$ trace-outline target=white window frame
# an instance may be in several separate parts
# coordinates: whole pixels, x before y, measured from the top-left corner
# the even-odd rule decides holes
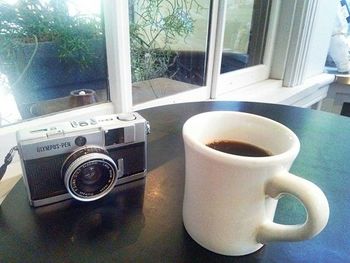
[[[255,83],[268,79],[270,71],[272,58],[273,47],[278,21],[278,12],[281,0],[273,1],[269,24],[269,28],[266,46],[267,46],[262,64],[222,74],[220,74],[222,51],[223,53],[223,46],[225,27],[225,21],[227,5],[228,4],[227,0],[212,0],[211,15],[211,20],[216,22],[210,24],[210,35],[208,43],[208,56],[206,81],[207,85],[193,90],[154,100],[133,106],[133,110],[139,110],[145,108],[172,103],[193,101],[197,101],[207,99],[215,99],[219,95],[229,91],[235,90],[249,85]]]
[[[216,26],[215,49],[214,53],[215,55],[213,69],[211,88],[211,98],[217,98],[218,95],[231,91],[268,79],[270,71],[272,56],[272,51],[274,47],[274,40],[277,27],[280,4],[279,0],[272,2],[271,11],[266,42],[266,46],[264,54],[263,62],[262,64],[226,73],[220,74],[222,53],[223,53],[223,47],[225,27],[226,11],[228,3],[227,0],[224,0],[219,3],[216,20],[217,21]]]
[[[279,18],[271,21],[276,29],[272,38],[268,36],[268,41],[272,41],[272,46],[266,46],[265,51],[264,63],[270,60],[266,65],[270,65],[269,79],[258,82],[236,89],[226,89],[221,94],[217,93],[217,99],[224,100],[237,100],[254,101],[292,105],[302,107],[310,107],[319,109],[321,102],[327,95],[329,85],[334,81],[335,77],[334,75],[324,73],[324,67],[337,9],[338,1],[320,0],[274,0],[273,5],[277,7]],[[257,76],[252,74],[246,76],[247,79]],[[234,85],[240,82],[230,81]],[[238,70],[235,74],[241,75]],[[272,11],[272,15],[276,14]],[[270,23],[269,33],[271,27]]]
[[[304,14],[307,18],[302,21],[311,21],[311,26],[316,24],[322,19],[327,20],[327,16],[331,17],[333,1],[325,0],[274,0],[270,17],[270,22],[264,59],[264,64],[224,74],[219,75],[219,68],[222,50],[222,41],[224,26],[222,18],[225,11],[226,0],[213,0],[213,9],[211,21],[218,21],[211,25],[211,31],[208,70],[208,85],[194,90],[159,99],[134,106],[132,104],[132,89],[130,68],[129,40],[128,11],[128,0],[103,0],[105,18],[107,55],[111,102],[103,103],[83,108],[62,112],[31,120],[27,120],[17,124],[0,128],[0,141],[2,145],[0,152],[0,157],[3,158],[11,147],[16,144],[15,132],[19,129],[67,120],[85,118],[94,115],[125,111],[137,110],[148,107],[177,102],[202,100],[212,98],[217,98],[220,94],[254,84],[267,81],[271,78],[283,79],[285,72],[304,61],[306,66],[300,76],[295,83],[316,74],[319,70],[320,65],[311,67],[314,60],[311,56],[315,53],[312,48],[321,48],[316,44],[320,40],[327,40],[327,33],[323,32],[320,36],[312,33],[310,28],[304,31],[301,22],[297,20],[299,14]],[[298,46],[299,51],[294,48],[285,50],[278,41],[281,37],[277,34],[281,33],[281,21],[287,21],[288,28],[295,34],[304,32],[305,44]],[[293,2],[296,8],[295,14],[290,18],[279,17],[280,12],[287,2]],[[299,62],[290,64],[286,63],[288,59]],[[320,52],[325,52],[323,46]],[[276,54],[283,55],[279,58]],[[323,62],[320,57],[318,62]],[[288,20],[292,22],[288,26]],[[290,58],[300,58],[295,60]]]
[[[301,84],[307,79],[323,72],[335,18],[338,1],[320,0],[291,0],[287,1],[280,0],[279,12],[280,16],[276,33],[279,37],[275,38],[274,51],[275,55],[272,58],[270,78],[283,80],[283,86],[288,87],[293,87]],[[282,38],[285,41],[277,41]]]

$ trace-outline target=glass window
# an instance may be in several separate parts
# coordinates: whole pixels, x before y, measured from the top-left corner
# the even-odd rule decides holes
[[[91,0],[65,0],[61,1],[47,0],[3,0],[0,5],[0,115],[0,126],[15,122],[22,119],[26,119],[89,104],[105,101],[108,99],[108,85],[105,40],[104,34],[103,17],[101,10],[101,1]]]
[[[224,38],[221,67],[221,73],[224,73],[244,68],[250,66],[262,64],[263,52],[267,30],[268,17],[270,1],[238,0],[227,0],[227,7],[225,25]]]
[[[2,0],[0,7],[0,125],[5,125],[21,120],[69,109],[77,106],[110,100],[107,69],[104,24],[101,0]],[[210,21],[215,22],[215,1],[197,0],[121,0],[117,5],[110,1],[106,1],[105,5],[122,7],[119,3],[129,3],[130,47],[132,86],[112,84],[118,89],[132,89],[133,105],[188,91],[203,91],[199,87],[207,86],[211,87],[213,74],[210,67],[216,61],[209,61],[209,33],[215,36],[216,32],[209,32]],[[243,0],[237,1],[228,0],[225,36],[221,72],[230,71],[261,63],[268,12],[264,1]],[[123,77],[131,68],[116,64]],[[104,12],[113,14],[117,11],[106,8]],[[114,30],[114,37],[121,34]],[[112,51],[111,61],[115,60]],[[260,24],[265,25],[262,31]],[[121,48],[117,44],[116,51]]]
[[[336,19],[334,25],[331,39],[327,58],[325,66],[327,72],[335,74],[350,74],[350,47],[349,43],[350,37],[350,14],[349,1],[345,0],[340,0],[338,2]]]
[[[209,21],[210,7],[210,1],[202,0],[129,0],[130,37],[131,55],[132,85],[133,105],[159,98],[194,89],[205,85],[206,75],[207,49]]]

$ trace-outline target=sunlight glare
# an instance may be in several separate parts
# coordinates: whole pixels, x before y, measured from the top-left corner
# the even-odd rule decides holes
[[[74,16],[75,15],[96,14],[100,14],[101,1],[99,0],[66,0],[67,6],[68,4],[69,14]],[[15,5],[19,0],[3,0],[3,2],[4,2],[11,5]],[[41,0],[40,2],[44,4],[48,4],[50,0]]]
[[[5,75],[0,73],[0,126],[5,125],[19,121],[21,118],[20,114],[18,110],[16,102],[11,92],[7,78]]]

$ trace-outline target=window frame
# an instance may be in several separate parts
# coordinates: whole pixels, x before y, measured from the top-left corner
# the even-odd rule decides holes
[[[264,20],[262,21],[264,25],[268,22],[268,26],[264,51],[263,59],[262,63],[258,65],[248,67],[238,70],[221,74],[220,75],[221,64],[221,60],[223,49],[225,26],[225,21],[227,4],[227,0],[220,1],[218,10],[216,35],[214,67],[213,72],[211,90],[211,98],[214,99],[224,93],[231,92],[258,82],[266,80],[269,78],[274,45],[279,15],[280,4],[280,0],[271,1],[269,0],[266,7],[270,7],[269,21]],[[255,46],[254,49],[258,49]]]
[[[210,10],[210,21],[216,22],[210,24],[208,44],[208,52],[206,81],[207,85],[195,90],[184,92],[170,96],[135,105],[131,109],[138,110],[152,106],[157,106],[171,103],[175,103],[189,101],[196,101],[206,99],[215,99],[218,95],[256,83],[268,79],[271,66],[273,45],[274,41],[278,16],[278,12],[280,4],[279,0],[274,1],[269,0],[265,7],[269,8],[271,4],[271,12],[268,23],[265,18],[263,22],[265,28],[267,23],[269,30],[266,37],[265,49],[262,63],[255,66],[250,66],[246,68],[222,74],[220,74],[223,46],[225,26],[226,9],[228,4],[227,0],[212,0]],[[258,12],[263,13],[260,5]],[[256,38],[263,39],[264,37],[260,35]],[[258,49],[255,43],[254,50]],[[260,56],[262,56],[260,49]]]
[[[270,79],[279,79],[283,81],[283,87],[294,87],[302,84],[308,79],[323,73],[333,27],[337,9],[338,1],[316,0],[291,0],[287,1],[279,0],[275,0],[280,2],[279,15],[280,16],[276,32],[274,51],[272,58],[270,74]],[[286,41],[278,41],[278,39],[283,39]]]

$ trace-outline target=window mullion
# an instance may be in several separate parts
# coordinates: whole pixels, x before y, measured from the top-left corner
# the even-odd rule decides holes
[[[106,42],[106,46],[108,69],[109,78],[110,98],[114,106],[116,112],[126,112],[132,110],[132,89],[131,72],[130,51],[129,28],[129,17],[128,0],[120,0],[116,1],[112,0],[104,0],[103,2],[105,22]]]
[[[220,74],[222,55],[224,38],[225,26],[225,22],[227,2],[226,0],[212,0],[211,16],[210,33],[209,42],[207,74],[207,83],[210,88],[210,98],[214,99],[216,97],[217,93]]]
[[[302,83],[303,79],[303,75],[305,70],[305,62],[307,51],[309,45],[310,37],[315,16],[315,12],[317,4],[316,0],[310,1],[297,1],[296,6],[296,15],[292,29],[291,41],[290,50],[288,53],[287,61],[287,65],[294,65],[292,66],[287,66],[285,71],[283,84],[288,87],[297,85]]]
[[[311,0],[307,1],[301,0],[292,0],[290,1],[281,1],[280,19],[278,25],[278,38],[276,39],[271,71],[270,78],[283,79],[283,86],[290,87],[302,84],[304,80],[317,74],[322,74],[333,25],[331,17],[335,14],[336,1],[318,0]]]

